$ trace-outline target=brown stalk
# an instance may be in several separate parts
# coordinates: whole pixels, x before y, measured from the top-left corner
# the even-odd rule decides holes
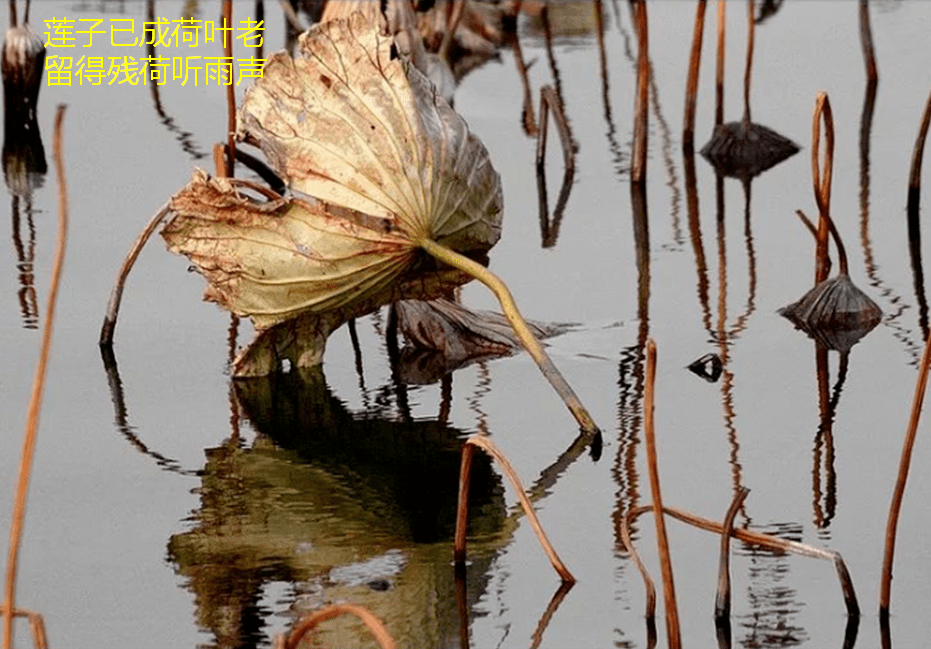
[[[523,95],[522,120],[523,127],[526,134],[531,137],[537,134],[537,125],[535,122],[531,87],[528,75],[527,65],[525,63],[519,41],[519,35],[516,31],[511,37],[512,48],[519,76],[521,80]]]
[[[825,92],[818,92],[812,126],[812,168],[813,186],[816,202],[819,212],[818,234],[816,248],[816,262],[815,285],[827,279],[829,273],[828,250],[828,240],[830,225],[830,202],[834,144],[834,130],[832,112],[830,102]],[[820,126],[822,115],[825,123],[825,148],[823,177],[819,168],[820,146]]]
[[[749,492],[749,488],[741,487],[733,499],[723,522],[720,555],[718,584],[715,607],[715,618],[719,620],[730,618],[731,604],[729,561],[730,539],[733,533],[735,517]]]
[[[23,531],[26,503],[38,428],[38,423],[51,342],[57,296],[62,270],[67,238],[68,214],[67,187],[62,156],[62,128],[65,106],[60,104],[57,109],[54,130],[54,163],[58,178],[59,200],[59,223],[57,247],[52,269],[39,357],[27,414],[19,472],[10,527],[10,540],[5,583],[3,649],[8,649],[12,646],[13,632],[13,620],[16,613],[15,597],[18,557]]]
[[[462,452],[457,507],[457,514],[454,541],[454,560],[456,564],[464,564],[466,557],[467,530],[468,514],[468,498],[470,486],[471,468],[474,451],[473,444],[464,444]]]
[[[556,243],[563,214],[572,187],[575,165],[575,149],[562,102],[559,96],[552,86],[542,86],[540,93],[540,126],[538,132],[536,160],[536,172],[540,213],[541,234],[543,247],[551,247]],[[563,182],[550,220],[546,187],[545,158],[548,130],[548,116],[551,112],[558,130],[563,151],[564,165]]]
[[[34,646],[38,649],[48,649],[48,645],[43,617],[40,613],[26,609],[19,608],[13,611],[13,617],[24,617],[28,619],[29,624],[33,639]],[[5,604],[0,604],[0,611],[5,617],[7,609]]]
[[[644,431],[649,477],[652,497],[660,564],[662,573],[668,642],[670,649],[676,649],[681,646],[681,640],[671,559],[664,517],[655,440],[654,411],[654,399],[657,349],[653,339],[648,339],[646,345],[646,367],[644,408]]]
[[[334,604],[310,614],[303,619],[286,639],[282,635],[275,639],[274,649],[296,649],[304,637],[322,622],[343,615],[353,615],[360,619],[368,628],[382,649],[394,649],[398,646],[381,620],[365,607],[353,604]]]
[[[840,272],[844,274],[848,274],[848,261],[845,247],[838,231],[832,219],[828,218],[828,228],[838,250],[838,257],[840,261]],[[816,227],[809,217],[801,210],[796,210],[796,213],[805,226],[817,241],[818,231]],[[829,254],[828,253],[826,263],[827,267],[830,268],[831,263]]]
[[[859,5],[859,20],[861,41],[861,45],[863,50],[867,76],[869,84],[876,84],[878,81],[878,74],[871,31],[869,12],[868,0],[860,0]]]
[[[500,449],[487,436],[477,435],[468,439],[463,450],[464,458],[461,466],[468,469],[471,465],[471,457],[466,461],[465,455],[468,451],[468,446],[475,446],[481,449],[497,461],[502,470],[510,480],[517,494],[522,507],[539,541],[551,563],[564,582],[574,583],[575,579],[563,563],[547,538],[518,477],[510,463]],[[457,563],[463,563],[465,556],[465,528],[467,521],[462,504],[467,498],[468,479],[463,480],[461,472],[460,477],[459,510],[457,518],[454,554]]]
[[[707,0],[698,0],[696,7],[695,23],[693,35],[693,43],[690,58],[685,103],[685,111],[683,135],[683,147],[687,150],[692,150],[694,146],[694,134],[697,98],[699,79],[701,52],[704,28],[704,22],[707,4]]]
[[[220,143],[216,143],[213,147],[212,152],[216,177],[229,177],[229,165],[225,153],[225,149],[224,145]]]
[[[655,585],[633,542],[630,532],[630,527],[633,520],[642,513],[653,510],[652,505],[630,509],[621,520],[621,537],[626,550],[640,573],[644,583],[646,599],[645,608],[645,616],[648,623],[655,619],[656,596]]]
[[[748,0],[748,38],[744,79],[744,115],[743,119],[745,123],[749,124],[751,120],[750,111],[750,88],[754,47],[755,25],[754,17],[755,13],[754,8],[755,4],[753,0]]]
[[[915,195],[915,207],[917,208],[917,198],[920,193],[921,183],[921,174],[924,148],[931,118],[931,95],[930,93],[925,105],[919,132],[914,145],[911,165],[909,177],[909,202],[911,205],[913,192]]]
[[[834,564],[840,583],[847,610],[849,616],[858,616],[860,611],[853,583],[842,556],[836,551],[823,549],[744,528],[733,528],[731,535],[738,540],[774,551],[786,552],[817,559],[830,561]],[[674,507],[664,506],[663,513],[698,528],[720,535],[724,529],[723,525],[717,522]],[[645,505],[630,510],[628,514],[629,523],[643,514],[654,511],[654,505]]]
[[[233,84],[233,41],[228,32],[224,32],[224,55],[230,63],[230,76],[229,83],[226,87],[227,110],[228,114],[227,152],[226,176],[233,178],[234,174],[236,145],[235,145],[237,125],[236,121],[235,88]],[[233,15],[232,0],[223,0],[223,16],[224,26],[231,28],[233,24]]]
[[[718,0],[717,11],[717,43],[716,66],[715,101],[715,126],[723,124],[724,104],[724,83],[725,61],[725,19],[726,15],[725,0]]]
[[[539,129],[537,142],[536,163],[538,171],[544,167],[548,128],[548,116],[551,110],[559,134],[563,152],[564,163],[567,175],[573,174],[575,165],[574,154],[574,147],[566,118],[563,104],[552,86],[547,85],[540,88],[540,106]]]
[[[909,423],[902,449],[898,475],[890,507],[886,531],[886,539],[881,578],[880,597],[880,618],[888,620],[891,595],[891,586],[897,525],[910,465],[911,457],[915,441],[927,384],[929,367],[931,363],[931,336],[926,342],[917,380]]]
[[[647,157],[649,80],[650,75],[649,66],[648,31],[647,9],[645,0],[637,0],[636,5],[636,13],[638,40],[639,44],[637,75],[637,90],[634,121],[634,136],[631,175],[631,182],[641,184],[645,182]]]
[[[116,281],[112,290],[99,339],[99,345],[103,347],[112,346],[113,338],[124,286],[127,278],[143,247],[156,229],[169,214],[169,203],[166,202],[153,216],[145,228],[138,236],[123,262]]]

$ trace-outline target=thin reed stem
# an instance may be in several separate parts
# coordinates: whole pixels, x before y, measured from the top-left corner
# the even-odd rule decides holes
[[[871,30],[869,11],[868,0],[860,0],[859,5],[859,20],[861,43],[864,55],[867,78],[869,84],[876,84],[878,81],[878,73]]]
[[[470,485],[472,459],[474,452],[473,444],[464,444],[462,451],[459,482],[456,523],[454,541],[454,560],[456,564],[463,564],[466,557],[467,531],[468,521],[468,500]]]
[[[547,127],[548,117],[551,111],[558,131],[563,152],[564,164],[567,174],[574,174],[575,163],[574,156],[574,147],[563,104],[553,86],[547,85],[540,88],[540,104],[539,131],[536,156],[536,165],[538,169],[543,168],[545,161],[546,143],[548,131]]]
[[[322,622],[344,615],[352,615],[358,618],[366,625],[377,642],[382,649],[394,649],[398,646],[381,620],[365,607],[353,604],[335,604],[314,612],[303,618],[287,639],[282,642],[280,640],[275,643],[283,649],[296,649],[303,638]]]
[[[725,36],[726,28],[725,24],[726,12],[725,0],[718,0],[717,11],[717,31],[716,66],[715,97],[715,126],[723,124],[724,106],[724,84],[725,62]]]
[[[748,0],[748,37],[744,78],[744,114],[743,119],[745,123],[750,123],[751,119],[750,102],[750,91],[752,71],[752,66],[754,50],[755,24],[754,18],[755,12],[755,4],[753,0]]]
[[[27,414],[19,472],[12,513],[10,531],[10,541],[6,573],[3,648],[8,649],[12,646],[16,582],[19,550],[22,539],[26,504],[37,435],[40,410],[51,344],[56,304],[67,240],[68,214],[67,187],[62,156],[62,128],[65,106],[60,104],[57,109],[54,130],[54,163],[58,179],[59,201],[59,222],[57,246],[52,269],[39,357]]]
[[[626,550],[640,573],[644,583],[645,591],[645,616],[648,621],[655,620],[656,596],[655,584],[635,547],[630,532],[630,527],[633,519],[644,512],[653,510],[652,506],[636,509],[630,509],[621,520],[621,538]]]
[[[230,80],[226,88],[227,112],[227,122],[228,126],[226,158],[226,176],[231,177],[235,175],[234,171],[236,154],[236,136],[237,124],[234,79],[233,81],[234,68],[232,31],[224,33],[224,55],[229,63]],[[225,28],[233,28],[233,5],[232,0],[223,0],[223,19]]]
[[[727,511],[722,527],[722,535],[720,553],[718,586],[717,590],[715,608],[715,619],[720,620],[729,618],[731,610],[731,595],[729,566],[730,546],[730,539],[733,533],[734,519],[749,492],[749,488],[741,487],[733,499]]]
[[[697,0],[692,49],[690,56],[688,77],[686,91],[684,117],[683,140],[683,148],[688,151],[694,150],[694,135],[701,55],[707,0]]]
[[[636,13],[638,40],[637,92],[634,119],[634,136],[631,173],[631,182],[641,184],[645,182],[646,174],[648,134],[648,110],[650,72],[649,59],[647,7],[645,0],[636,0]]]
[[[655,405],[656,345],[652,339],[648,339],[646,345],[646,371],[644,405],[644,433],[648,467],[661,570],[663,578],[664,599],[668,642],[670,649],[678,649],[681,645],[681,640],[671,558],[663,513],[663,509],[655,437],[654,413]]]
[[[918,374],[910,418],[901,454],[898,475],[890,507],[886,530],[885,547],[881,578],[879,610],[881,619],[888,619],[891,596],[891,586],[897,526],[907,479],[927,384],[929,368],[931,361],[931,337],[927,338]]]
[[[504,314],[521,342],[538,366],[545,377],[563,400],[580,425],[582,432],[593,438],[600,435],[600,430],[571,387],[556,367],[530,329],[520,312],[509,290],[503,281],[482,265],[429,239],[422,239],[418,243],[424,250],[439,260],[474,277],[487,286],[499,300]]]
[[[931,93],[929,95],[925,105],[918,135],[914,145],[909,177],[909,196],[911,197],[912,192],[920,192],[921,182],[921,175],[924,149],[928,131],[931,123]]]

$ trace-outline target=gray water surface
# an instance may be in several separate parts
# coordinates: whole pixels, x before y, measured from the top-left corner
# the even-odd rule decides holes
[[[732,645],[750,647],[880,646],[877,605],[885,526],[924,339],[906,226],[906,192],[911,153],[929,86],[931,4],[894,0],[868,3],[880,77],[871,122],[862,131],[866,85],[856,2],[789,2],[757,27],[752,92],[753,119],[796,141],[803,150],[745,185],[727,177],[718,200],[714,170],[702,157],[695,158],[696,211],[690,211],[680,133],[695,4],[678,0],[649,3],[652,88],[647,186],[648,254],[638,260],[629,178],[637,41],[626,2],[603,2],[606,77],[600,64],[594,4],[575,2],[553,7],[550,53],[539,18],[521,17],[518,32],[535,102],[541,85],[558,83],[577,150],[575,178],[552,245],[543,247],[534,161],[536,142],[521,129],[522,90],[512,47],[464,78],[456,93],[456,108],[486,145],[501,176],[505,199],[504,233],[489,266],[507,282],[528,319],[580,324],[549,343],[549,352],[604,431],[603,454],[560,462],[578,427],[526,354],[472,364],[442,383],[404,386],[395,381],[385,341],[387,311],[357,320],[362,371],[345,327],[332,336],[321,372],[234,385],[228,372],[230,316],[202,300],[203,280],[155,239],[142,254],[126,289],[114,349],[119,374],[106,373],[96,341],[113,278],[129,246],[148,218],[201,167],[213,170],[208,151],[226,136],[223,90],[167,83],[157,99],[143,86],[42,87],[38,119],[49,163],[54,107],[67,103],[63,141],[71,224],[19,570],[17,603],[43,613],[52,647],[265,647],[303,613],[330,602],[353,601],[372,608],[403,647],[646,647],[643,583],[621,543],[618,522],[630,508],[651,503],[643,450],[643,347],[648,336],[658,346],[656,429],[664,502],[720,521],[740,486],[752,490],[735,523],[844,554],[864,614],[852,638],[834,568],[827,562],[732,544]],[[816,93],[829,92],[837,131],[831,211],[847,245],[852,278],[886,313],[880,325],[850,350],[845,370],[832,350],[824,382],[834,412],[821,413],[815,343],[776,313],[812,286],[814,241],[794,212],[816,213],[811,184],[811,119]],[[13,495],[22,429],[39,343],[57,226],[57,176],[50,170],[28,206],[12,204],[0,282],[0,337],[3,353],[0,494]],[[921,647],[931,631],[927,501],[931,493],[925,425],[920,428],[897,536],[891,644]],[[473,480],[474,516],[465,589],[456,592],[451,543],[461,439],[478,431],[492,436],[535,496],[541,523],[578,584],[564,593],[500,470],[479,460]],[[719,537],[668,522],[684,646],[712,647]],[[51,16],[146,19],[144,2],[33,2],[31,21],[37,33]],[[741,117],[746,5],[729,2],[725,120]],[[714,3],[708,3],[695,144],[706,143],[714,120]],[[38,314],[20,309],[22,250],[33,249]],[[660,580],[652,518],[635,523],[634,540],[654,578]],[[546,170],[549,209],[555,208],[562,180],[562,155],[551,128]],[[277,3],[266,3],[266,53],[284,47],[284,27]],[[708,383],[685,368],[707,352],[726,358],[719,381]],[[342,621],[320,634],[326,646],[358,646],[359,627]],[[499,308],[483,286],[468,285],[462,299],[472,308]],[[159,1],[155,14],[176,19],[184,4]],[[95,44],[94,55],[142,54]],[[658,646],[667,646],[659,595]],[[240,346],[252,335],[246,322],[234,333]],[[27,626],[20,624],[16,645],[30,647]],[[237,13],[250,14],[255,3],[237,2]],[[9,525],[10,507],[2,507],[0,530]],[[202,20],[216,10],[197,2]]]

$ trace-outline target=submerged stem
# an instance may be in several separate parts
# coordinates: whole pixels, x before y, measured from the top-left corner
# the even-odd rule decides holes
[[[585,434],[591,436],[600,435],[600,431],[592,418],[571,387],[556,367],[532,332],[521,314],[509,290],[503,281],[481,264],[430,239],[422,239],[417,243],[428,253],[443,262],[474,277],[487,286],[497,297],[508,320],[522,344],[537,364],[544,376],[558,393],[574,416]]]

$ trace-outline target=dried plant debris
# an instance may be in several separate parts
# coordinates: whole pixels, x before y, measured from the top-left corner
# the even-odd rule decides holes
[[[270,56],[261,79],[247,92],[240,113],[240,138],[260,146],[270,165],[291,189],[285,197],[245,181],[211,178],[201,171],[168,204],[174,216],[162,232],[171,251],[186,255],[209,283],[205,298],[253,321],[259,333],[254,345],[241,354],[234,367],[235,375],[254,375],[276,371],[284,358],[299,366],[320,363],[326,337],[343,322],[400,299],[434,299],[471,277],[431,260],[420,247],[428,239],[481,262],[500,236],[502,201],[500,182],[484,146],[423,75],[407,61],[394,56],[393,40],[358,12],[349,18],[320,24],[300,37],[301,57],[293,59],[283,52]]]
[[[494,312],[472,310],[447,298],[432,300],[403,300],[395,304],[399,329],[409,343],[401,352],[401,378],[407,384],[427,384],[435,382],[450,372],[478,360],[515,353],[521,349],[521,343],[504,315]],[[529,327],[538,339],[546,339],[569,331],[576,325],[559,323],[551,324],[528,322]]]
[[[412,250],[423,237],[462,253],[487,251],[499,239],[502,204],[500,181],[483,144],[469,131],[463,119],[436,92],[430,81],[407,61],[392,56],[392,40],[357,12],[347,20],[324,22],[300,37],[302,57],[293,59],[283,52],[273,55],[265,65],[263,77],[246,94],[240,114],[240,137],[259,144],[271,166],[293,190],[382,220],[384,228],[409,240]]]

